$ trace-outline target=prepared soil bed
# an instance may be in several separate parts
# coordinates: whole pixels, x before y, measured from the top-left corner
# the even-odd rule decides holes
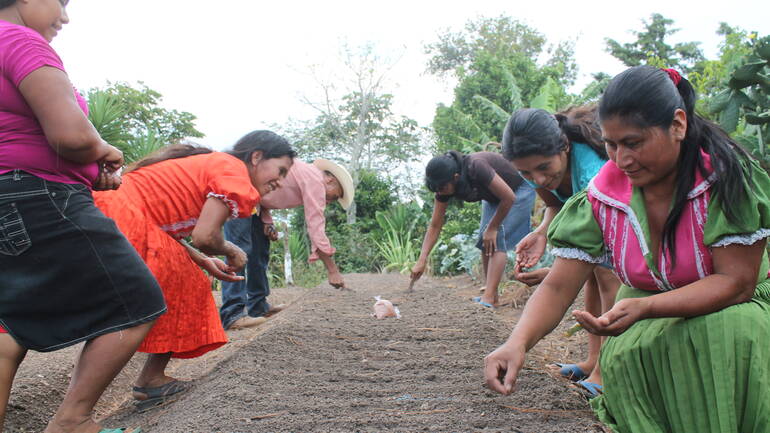
[[[344,277],[351,290],[338,291],[325,284],[314,289],[276,289],[271,301],[290,303],[290,307],[258,328],[229,332],[230,344],[195,360],[173,360],[168,371],[176,377],[194,380],[194,388],[176,401],[141,414],[133,408],[129,390],[145,357],[137,354],[106,392],[97,409],[106,427],[137,426],[150,433],[231,432],[398,432],[426,431],[449,432],[605,432],[590,411],[586,400],[565,380],[546,367],[552,361],[577,361],[585,356],[585,334],[566,339],[562,332],[572,324],[566,321],[531,352],[514,394],[504,398],[483,387],[482,358],[506,339],[530,291],[517,285],[506,289],[499,309],[492,311],[471,302],[479,286],[466,277],[419,280],[413,293],[406,293],[407,277],[391,274],[355,274]],[[6,427],[7,432],[41,432],[64,394],[79,346],[52,353],[30,353],[19,372],[12,395]],[[375,294],[391,300],[399,307],[403,318],[377,320],[371,316]]]

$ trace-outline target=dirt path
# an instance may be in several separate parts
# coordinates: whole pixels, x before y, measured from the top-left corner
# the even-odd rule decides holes
[[[292,305],[260,328],[230,332],[231,344],[195,360],[173,361],[169,370],[177,377],[196,380],[194,390],[177,401],[142,414],[135,413],[130,397],[130,387],[145,357],[137,355],[106,392],[97,409],[106,426],[142,426],[144,432],[340,432],[427,431],[602,432],[584,399],[567,383],[545,367],[550,361],[582,359],[585,336],[565,340],[561,335],[567,323],[535,348],[518,383],[518,391],[511,397],[496,396],[484,388],[481,369],[483,356],[505,340],[529,292],[508,290],[502,301],[509,304],[492,312],[468,301],[475,293],[475,285],[466,277],[420,280],[412,294],[405,293],[406,276],[377,274],[345,276],[353,291],[337,291],[325,285],[314,289],[278,289],[270,299],[274,302],[288,302]],[[79,346],[52,353],[30,353],[19,371],[11,398],[6,432],[41,432],[63,396]],[[381,295],[399,305],[404,318],[378,321],[370,316],[374,295]]]
[[[148,432],[308,432],[459,431],[578,432],[603,431],[583,400],[564,380],[556,379],[544,371],[544,359],[554,353],[576,356],[559,338],[543,345],[543,350],[529,358],[529,362],[518,383],[518,393],[509,397],[496,396],[482,386],[481,364],[483,356],[504,340],[518,311],[509,307],[494,313],[468,301],[474,289],[469,279],[421,280],[413,294],[403,293],[407,280],[401,275],[349,275],[345,279],[354,290],[341,292],[326,287],[309,290],[286,310],[257,331],[243,331],[238,349],[228,351],[228,359],[218,359],[210,373],[199,377],[193,390],[176,402],[140,415],[126,406],[104,422],[108,426],[140,426]],[[381,295],[399,304],[403,318],[378,321],[370,316],[373,295]]]

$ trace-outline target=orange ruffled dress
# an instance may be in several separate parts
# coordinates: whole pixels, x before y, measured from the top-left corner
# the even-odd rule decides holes
[[[115,220],[118,226],[144,260],[162,288],[168,310],[158,320],[137,351],[151,353],[172,353],[174,358],[193,358],[220,347],[228,341],[221,324],[208,277],[192,260],[178,240],[190,235],[196,223],[205,201],[211,196],[220,199],[231,209],[231,218],[248,217],[260,200],[259,192],[252,186],[245,164],[240,160],[226,153],[214,152],[161,162],[124,174],[122,187],[115,191],[93,192],[96,205],[109,217]]]

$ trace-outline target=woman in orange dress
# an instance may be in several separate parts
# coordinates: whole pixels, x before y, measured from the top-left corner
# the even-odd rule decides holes
[[[277,188],[293,163],[294,151],[285,139],[269,131],[255,131],[238,140],[232,151],[225,153],[187,145],[170,146],[157,155],[143,160],[123,176],[121,189],[95,194],[95,203],[108,217],[112,218],[146,263],[161,286],[168,309],[144,340],[137,351],[150,353],[133,390],[139,410],[151,407],[186,389],[188,384],[165,375],[165,369],[171,358],[193,358],[224,345],[227,341],[211,291],[210,281],[201,268],[221,279],[238,279],[233,273],[243,267],[247,259],[243,251],[223,238],[222,225],[230,218],[249,217],[263,195]],[[228,265],[210,256],[226,256]],[[195,249],[183,241],[190,236]]]

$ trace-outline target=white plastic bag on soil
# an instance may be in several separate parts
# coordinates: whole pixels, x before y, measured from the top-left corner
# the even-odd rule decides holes
[[[395,317],[399,319],[401,318],[400,312],[398,307],[393,306],[392,302],[388,300],[383,299],[379,296],[375,296],[374,298],[376,301],[373,307],[374,311],[373,316],[379,319],[383,319],[389,317]]]

